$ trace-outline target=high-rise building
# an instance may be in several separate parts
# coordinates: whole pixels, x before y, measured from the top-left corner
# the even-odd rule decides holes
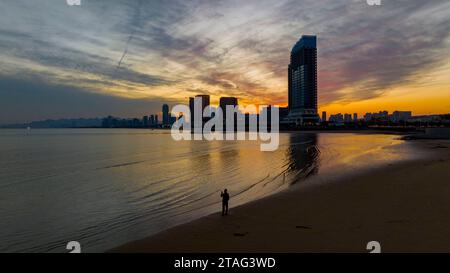
[[[208,95],[196,95],[195,98],[201,98],[202,100],[202,110],[203,112],[205,108],[210,105],[210,96]]]
[[[155,125],[155,116],[154,115],[150,115],[149,126],[151,126]]]
[[[317,113],[317,49],[316,36],[307,35],[303,35],[299,41],[294,46],[291,52],[290,63],[288,67],[288,80],[289,112],[288,119],[298,124],[315,123],[319,121],[319,117]]]
[[[144,116],[143,119],[143,127],[145,128],[149,127],[149,117],[148,116]]]
[[[358,121],[358,115],[359,114],[355,113],[353,115],[353,121],[356,122]]]
[[[330,115],[329,122],[334,123],[343,123],[344,121],[344,117],[341,113],[337,113],[339,114]]]
[[[322,122],[326,122],[327,120],[327,113],[328,112],[324,111],[322,113]]]
[[[394,111],[392,115],[391,121],[396,122],[406,121],[412,117],[412,112],[410,111]]]
[[[219,101],[219,105],[222,111],[223,115],[223,120],[226,120],[226,107],[228,106],[232,106],[234,107],[238,105],[238,99],[235,97],[221,97]]]
[[[158,119],[158,115],[155,115],[155,124],[153,125],[158,126],[159,122]]]
[[[238,104],[238,99],[235,97],[221,97],[219,103],[220,106],[223,112],[225,113],[227,104],[228,105],[235,106],[239,105]]]
[[[163,121],[163,125],[169,125],[170,123],[169,106],[167,104],[163,104],[162,109]]]
[[[195,104],[195,100],[201,99],[202,108],[202,112],[204,112],[205,108],[208,106],[210,106],[210,96],[208,95],[196,95],[195,98],[191,97],[189,97],[189,106],[191,114],[190,120],[191,122],[191,127],[194,128],[194,120]],[[205,115],[203,115],[203,124],[207,122],[210,118]]]
[[[193,97],[189,97],[189,101],[190,115],[190,123],[192,128],[193,128],[194,122],[194,99]]]
[[[345,123],[349,123],[352,122],[352,115],[350,114],[346,114],[348,113],[344,114],[344,121]]]

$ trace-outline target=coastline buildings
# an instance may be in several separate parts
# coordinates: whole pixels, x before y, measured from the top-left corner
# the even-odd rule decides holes
[[[339,125],[353,123],[357,123],[362,122],[367,124],[378,125],[396,124],[408,122],[413,122],[414,118],[411,111],[395,111],[391,114],[387,111],[380,111],[377,113],[366,113],[363,118],[364,119],[359,119],[357,113],[353,113],[353,115],[348,113],[342,114],[341,113],[330,115],[329,122],[330,124]]]
[[[364,120],[367,122],[391,122],[395,123],[408,121],[408,120],[412,118],[412,112],[410,111],[395,111],[391,114],[388,113],[388,111],[380,111],[377,113],[366,113],[364,116]]]
[[[320,120],[317,111],[317,47],[316,36],[308,35],[303,35],[299,41],[294,46],[291,52],[290,63],[288,67],[288,102],[289,112],[288,116],[284,119],[284,123],[300,125],[315,124]]]

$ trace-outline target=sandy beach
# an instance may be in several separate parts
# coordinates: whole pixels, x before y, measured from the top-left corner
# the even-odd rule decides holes
[[[432,151],[432,158],[387,165],[380,169],[353,177],[313,187],[296,185],[280,193],[231,209],[230,215],[223,217],[218,213],[175,227],[138,241],[131,242],[110,251],[115,252],[368,252],[365,245],[370,241],[380,241],[382,252],[450,252],[450,140],[414,140],[421,149]]]

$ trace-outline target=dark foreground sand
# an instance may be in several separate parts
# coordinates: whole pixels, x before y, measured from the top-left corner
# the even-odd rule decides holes
[[[293,187],[287,191],[232,209],[229,216],[222,217],[217,213],[170,229],[145,239],[127,244],[112,250],[114,252],[367,252],[366,247],[367,242],[375,240],[380,242],[382,252],[450,252],[450,140],[431,141],[416,141],[421,148],[435,151],[431,159],[388,166],[381,170],[349,179],[315,187]]]

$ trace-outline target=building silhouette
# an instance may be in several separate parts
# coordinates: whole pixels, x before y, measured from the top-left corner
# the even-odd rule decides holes
[[[150,115],[149,124],[149,126],[151,126],[155,125],[155,116],[154,115]]]
[[[352,115],[347,113],[345,114],[344,115],[344,121],[345,123],[349,123],[352,122]]]
[[[293,47],[291,52],[290,63],[288,67],[288,93],[289,115],[286,117],[288,122],[300,125],[317,123],[320,120],[317,112],[317,49],[316,36],[307,35],[303,35],[299,41]]]
[[[205,108],[209,106],[210,106],[210,96],[208,95],[196,95],[194,99],[194,97],[189,97],[189,106],[191,115],[190,120],[192,130],[193,129],[195,124],[194,125],[195,100],[201,99],[201,103],[202,107],[201,108],[203,113],[205,109]],[[203,115],[202,122],[202,126],[211,118],[206,115]]]
[[[221,97],[219,101],[219,107],[221,108],[223,115],[223,128],[225,131],[226,127],[226,117],[227,119],[226,112],[226,108],[227,106],[231,106],[236,107],[238,104],[238,99],[235,97]],[[237,113],[235,113],[233,114],[234,118],[234,126],[236,129],[237,121]]]
[[[202,111],[204,111],[206,107],[210,105],[210,96],[208,95],[196,95],[195,98],[201,98],[202,100]]]
[[[219,105],[223,112],[225,117],[226,110],[226,106],[230,105],[234,107],[238,105],[238,99],[235,97],[221,97],[219,101]]]
[[[144,116],[143,119],[143,126],[144,128],[148,128],[150,124],[149,123],[149,118],[148,116]]]
[[[162,108],[163,122],[162,120],[163,126],[165,125],[169,125],[170,123],[169,106],[167,104],[163,104]]]

